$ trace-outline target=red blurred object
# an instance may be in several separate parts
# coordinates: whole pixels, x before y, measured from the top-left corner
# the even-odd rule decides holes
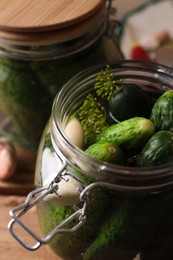
[[[144,60],[151,61],[151,58],[150,57],[144,49],[139,45],[135,45],[132,49],[131,54],[131,58],[134,60]]]

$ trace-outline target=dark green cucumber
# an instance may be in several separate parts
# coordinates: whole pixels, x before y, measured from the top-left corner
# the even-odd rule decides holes
[[[83,260],[93,260],[97,259],[102,260],[108,259],[109,260],[115,259],[120,260],[130,260],[135,258],[135,255],[143,250],[146,252],[153,248],[154,250],[160,246],[164,249],[163,244],[165,245],[164,239],[166,239],[168,245],[171,245],[172,226],[171,217],[173,216],[168,213],[171,208],[172,203],[172,194],[168,193],[143,194],[134,197],[129,196],[125,198],[115,202],[109,210],[101,227],[97,236],[90,245],[84,254]],[[165,222],[165,218],[167,218],[167,222]]]
[[[99,160],[116,164],[124,165],[126,161],[125,156],[121,149],[117,146],[110,143],[106,141],[101,141],[103,142],[98,142],[91,145],[85,150],[86,153],[92,157]]]
[[[141,117],[136,117],[125,120],[116,124],[114,124],[106,128],[100,133],[96,136],[96,141],[107,141],[113,144],[117,145],[126,152],[133,155],[139,152],[140,152],[144,145],[148,140],[154,133],[155,131],[153,123],[148,119]]]
[[[119,91],[117,91],[113,97],[109,100],[109,110],[110,112],[117,121],[122,121],[136,116],[149,117],[151,110],[150,100],[144,90],[137,85],[135,84],[125,84],[120,86],[119,87]]]
[[[145,145],[143,149],[139,155],[137,161],[137,166],[144,167],[155,166],[163,164],[169,162],[173,161],[173,133],[170,131],[163,130],[154,134],[148,141]]]
[[[173,131],[173,92],[172,90],[168,90],[170,91],[167,91],[160,96],[155,103],[151,112],[150,118],[152,121],[155,127],[156,131],[163,130],[168,130]]]
[[[118,208],[111,209],[110,216],[106,218],[96,238],[90,245],[86,251],[83,256],[83,260],[90,260],[101,259],[99,260],[107,259],[113,259],[113,255],[109,258],[109,254],[113,249],[114,247],[114,256],[115,258],[116,250],[116,246],[118,242],[122,239],[126,230],[126,226],[128,218],[128,212],[130,207],[131,209],[131,205],[128,201],[124,201]],[[106,256],[104,255],[106,252]],[[119,259],[121,258],[116,258]]]

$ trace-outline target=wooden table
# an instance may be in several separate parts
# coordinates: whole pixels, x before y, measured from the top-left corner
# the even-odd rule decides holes
[[[0,195],[0,253],[1,251],[0,259],[3,260],[31,260],[29,259],[36,260],[62,260],[46,245],[44,245],[37,250],[35,251],[29,251],[19,244],[13,237],[10,233],[7,228],[7,226],[10,220],[9,212],[11,209],[24,202],[25,198],[25,196],[4,195]],[[34,231],[38,229],[38,228],[37,224],[32,220],[36,217],[36,210],[32,210],[32,211],[29,216],[27,221],[30,222]],[[28,239],[28,234],[25,234],[24,230],[22,233],[20,230],[20,233],[24,239]],[[19,230],[19,229],[16,225],[16,230],[15,228],[16,234]]]

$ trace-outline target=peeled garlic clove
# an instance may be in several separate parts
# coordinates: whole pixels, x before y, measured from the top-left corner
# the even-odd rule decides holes
[[[63,180],[61,180],[58,184],[58,188],[57,192],[59,196],[58,196],[54,193],[50,194],[44,198],[44,201],[49,202],[49,201],[54,202],[57,206],[61,206],[74,205],[79,203],[80,201],[80,192],[83,188],[82,183],[70,176],[67,176],[67,181]],[[44,181],[43,186],[51,185],[49,184],[52,182],[53,178],[54,177],[50,176]]]
[[[12,176],[16,170],[17,166],[17,160],[14,147],[13,148],[12,144],[3,138],[0,138],[0,180],[6,180]]]
[[[73,145],[78,146],[76,147],[82,148],[83,146],[84,140],[84,136],[83,129],[80,122],[77,118],[72,118],[67,124],[64,130],[64,131],[66,135]]]

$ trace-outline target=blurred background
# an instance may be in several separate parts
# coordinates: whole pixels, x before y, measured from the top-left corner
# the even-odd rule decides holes
[[[134,0],[128,1],[122,0],[118,0],[113,2],[114,5],[117,9],[117,17],[120,21],[121,25],[120,27],[116,29],[116,34],[118,38],[120,45],[122,51],[126,59],[149,59],[153,61],[167,65],[173,67],[173,26],[172,28],[173,20],[173,1],[169,0]]]
[[[131,1],[127,0],[117,0],[113,2],[115,3],[114,4],[117,8],[117,15],[119,18],[123,16],[125,14],[131,10],[132,10],[137,7],[144,3],[148,2],[148,0],[129,0]]]

